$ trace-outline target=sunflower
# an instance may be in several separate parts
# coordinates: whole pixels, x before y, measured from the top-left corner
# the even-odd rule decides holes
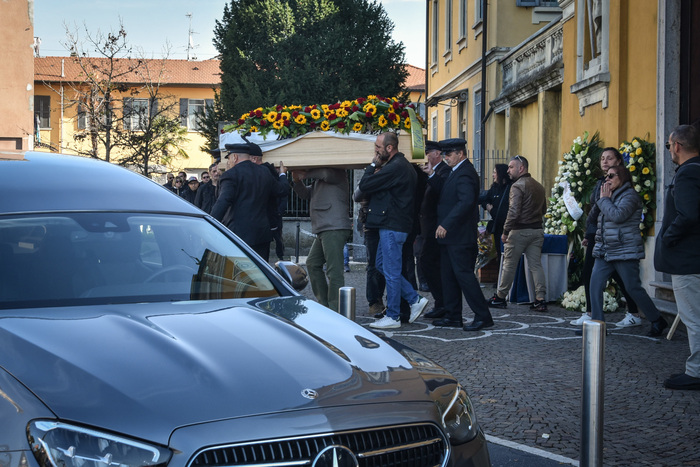
[[[277,120],[275,120],[272,125],[274,129],[279,130],[283,128],[284,126],[284,121],[281,119]]]
[[[312,118],[315,120],[318,120],[321,116],[321,111],[318,109],[312,109],[310,113]]]
[[[291,114],[288,112],[281,112],[282,120],[290,120],[291,118]]]
[[[377,110],[376,106],[371,103],[367,102],[362,108],[365,113],[369,113],[373,116],[376,114]]]
[[[301,114],[300,114],[295,118],[295,122],[300,125],[302,125],[306,124],[307,121],[305,116]]]
[[[404,120],[404,126],[406,129],[410,129],[411,127],[411,122],[410,117],[406,117]]]
[[[265,116],[265,118],[269,121],[273,122],[277,120],[278,114],[276,111],[269,111]]]
[[[383,128],[388,125],[388,121],[384,115],[380,115],[378,122],[379,127]]]
[[[363,124],[359,122],[357,122],[353,125],[352,130],[356,132],[360,132],[362,130],[363,126]]]
[[[327,120],[323,120],[325,121],[321,122],[320,127],[322,131],[328,131],[330,127],[330,123]]]

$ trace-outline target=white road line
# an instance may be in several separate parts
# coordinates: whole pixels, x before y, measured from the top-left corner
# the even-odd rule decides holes
[[[515,449],[555,461],[576,466],[579,466],[579,461],[563,456],[550,453],[544,450],[517,443],[507,440],[499,438],[486,434],[487,442]]]

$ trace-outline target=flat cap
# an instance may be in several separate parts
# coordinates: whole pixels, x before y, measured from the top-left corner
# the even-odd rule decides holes
[[[441,149],[440,145],[438,142],[430,140],[426,140],[425,143],[425,151],[437,150],[440,151]]]
[[[440,149],[445,152],[457,150],[462,150],[466,149],[466,140],[461,138],[454,138],[450,139],[443,140],[439,142]]]

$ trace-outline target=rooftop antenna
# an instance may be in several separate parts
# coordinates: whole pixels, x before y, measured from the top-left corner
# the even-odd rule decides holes
[[[197,57],[194,51],[195,47],[196,47],[193,43],[193,34],[196,34],[192,30],[192,24],[191,26],[192,17],[192,13],[187,13],[186,15],[189,19],[188,41],[187,48],[187,60],[189,61],[193,60],[197,60]]]

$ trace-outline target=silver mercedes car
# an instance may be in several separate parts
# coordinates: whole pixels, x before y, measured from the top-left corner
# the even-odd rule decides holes
[[[44,153],[0,151],[0,173],[3,179],[0,212],[0,467],[153,467],[312,466],[316,467],[489,466],[488,449],[466,390],[447,371],[424,356],[367,329],[298,294],[294,288],[294,265],[282,265],[277,272],[220,223],[154,182],[115,165],[93,159]]]

